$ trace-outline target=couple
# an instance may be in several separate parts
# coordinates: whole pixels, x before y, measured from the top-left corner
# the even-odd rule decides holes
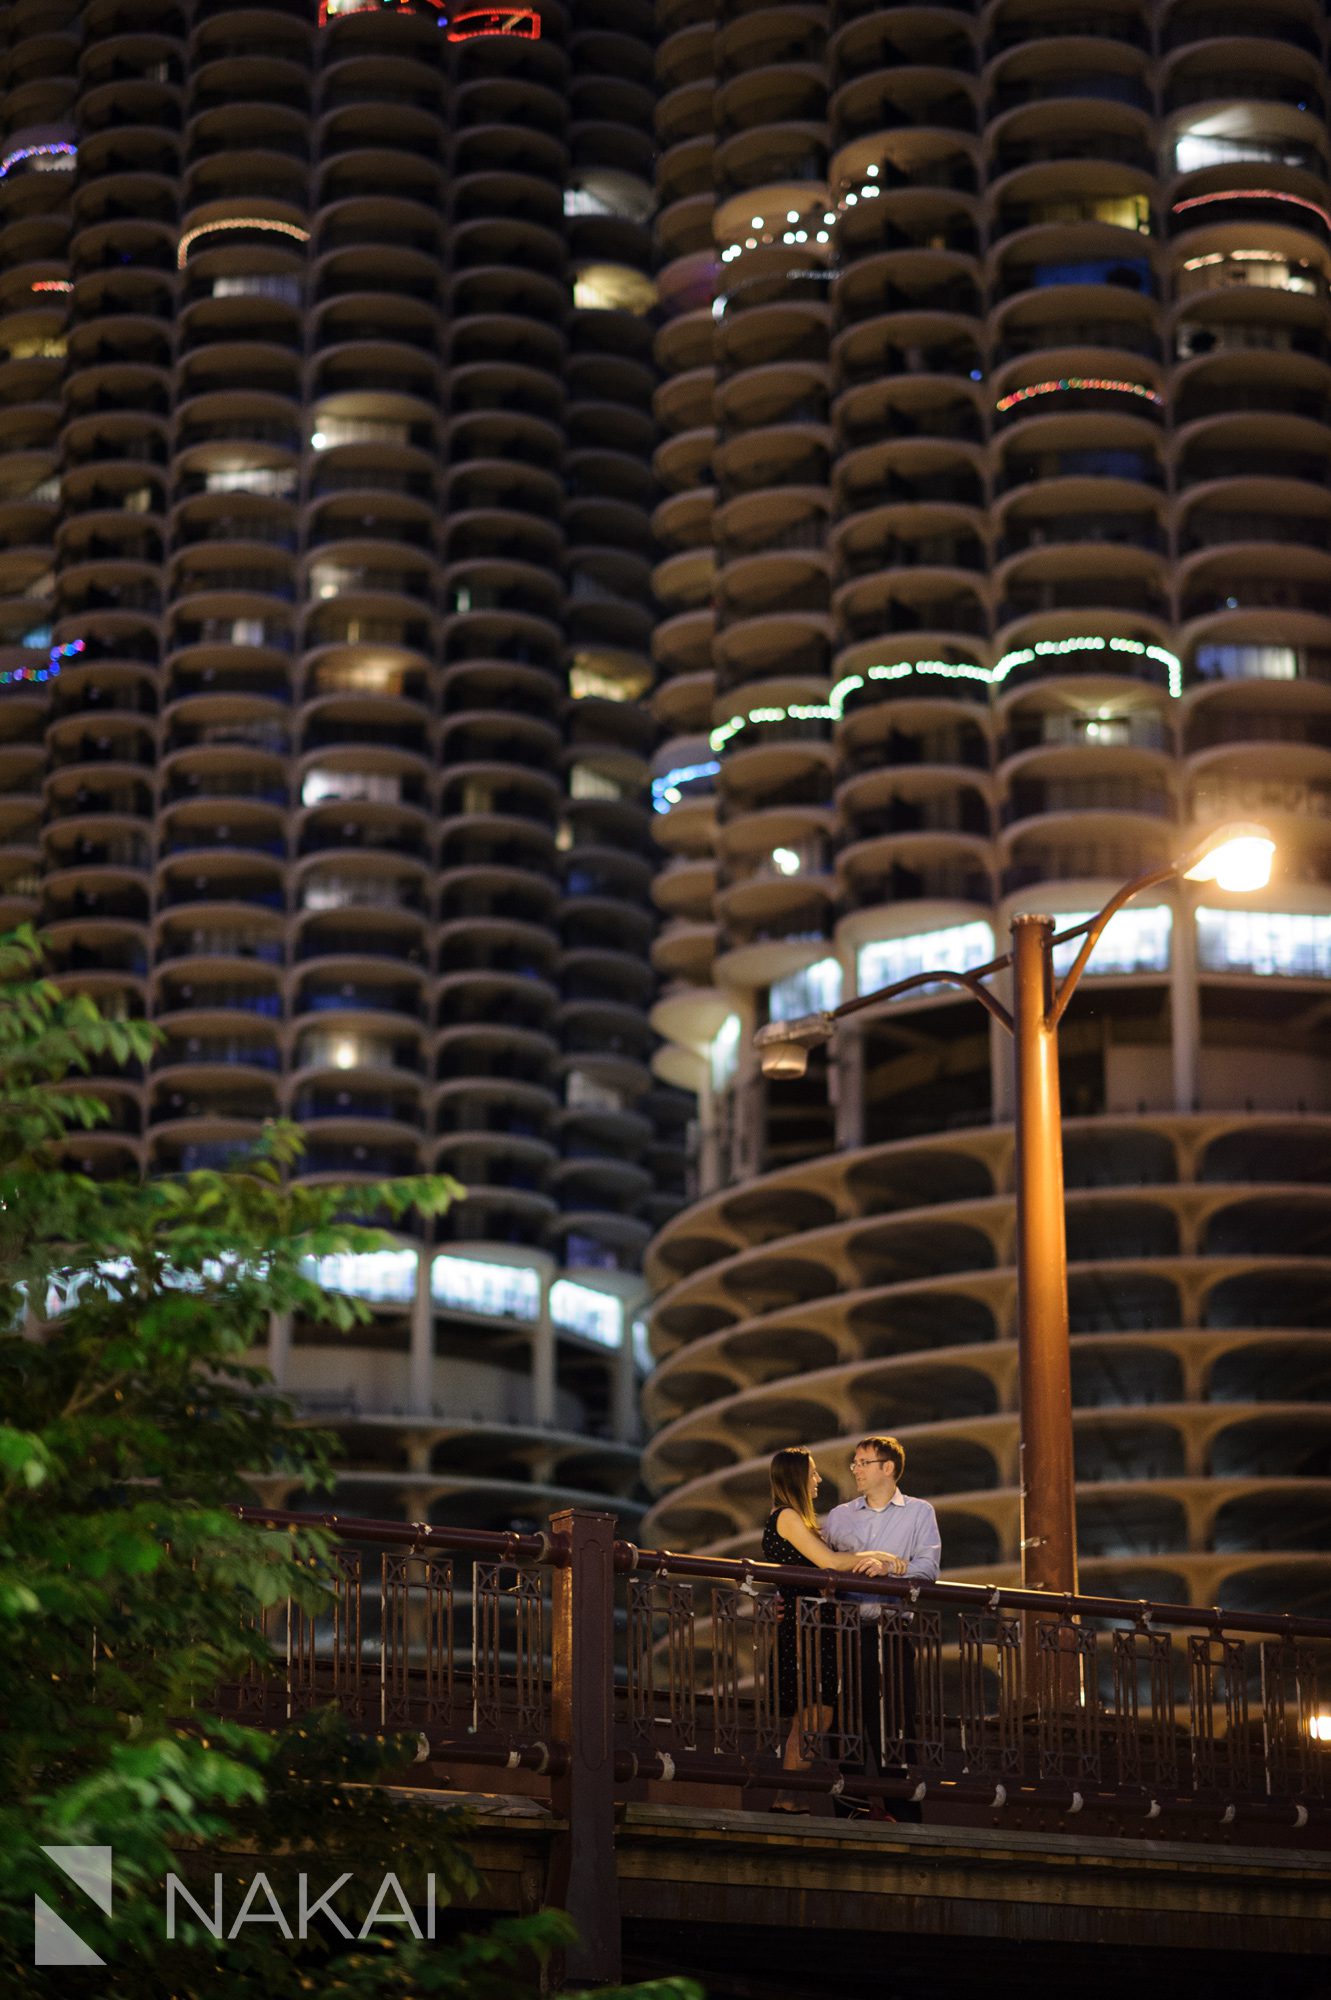
[[[900,1492],[906,1452],[896,1437],[875,1435],[860,1439],[850,1460],[857,1496],[831,1510],[820,1536],[814,1506],[821,1479],[810,1450],[800,1446],[776,1452],[770,1466],[772,1508],[763,1530],[763,1558],[781,1564],[937,1581],[942,1544],[933,1505]],[[895,1648],[903,1684],[898,1688],[886,1684],[893,1669],[879,1627],[880,1599],[862,1600],[860,1616],[861,1681],[866,1745],[874,1750],[880,1775],[901,1762],[886,1755],[887,1744],[912,1737],[915,1705],[912,1649],[907,1639]],[[806,1770],[802,1738],[829,1730],[837,1697],[836,1638],[830,1627],[818,1633],[818,1697],[799,1709],[797,1683],[799,1591],[784,1586],[777,1642],[779,1709],[791,1725],[783,1753],[783,1769]],[[919,1819],[919,1805],[903,1802],[895,1808],[897,1819]],[[774,1811],[803,1811],[793,1800],[778,1797]]]

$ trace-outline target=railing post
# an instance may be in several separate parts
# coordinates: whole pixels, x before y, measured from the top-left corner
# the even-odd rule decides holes
[[[566,1825],[554,1837],[547,1894],[548,1902],[569,1912],[580,1935],[565,1955],[564,1976],[569,1982],[618,1981],[622,1969],[619,1900],[614,1840],[613,1649],[615,1516],[572,1507],[551,1516],[552,1530],[564,1559],[553,1573],[551,1722],[553,1738],[567,1749],[567,1766],[552,1784],[552,1805]]]

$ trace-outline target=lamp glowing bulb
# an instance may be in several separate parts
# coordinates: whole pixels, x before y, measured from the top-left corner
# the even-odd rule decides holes
[[[1232,893],[1247,893],[1265,888],[1270,879],[1275,843],[1265,829],[1257,826],[1243,825],[1222,830],[1203,846],[1189,866],[1182,871],[1186,880],[1213,883],[1220,889]]]
[[[333,1064],[340,1069],[350,1069],[356,1067],[357,1051],[355,1042],[344,1040],[336,1043],[332,1049]]]
[[[1309,1734],[1313,1741],[1331,1743],[1331,1712],[1321,1711],[1309,1719]]]
[[[782,875],[789,876],[799,873],[801,864],[800,856],[794,849],[779,847],[772,851],[771,859],[774,866]]]
[[[787,221],[793,223],[798,221],[799,217],[799,212],[795,210],[787,211]]]

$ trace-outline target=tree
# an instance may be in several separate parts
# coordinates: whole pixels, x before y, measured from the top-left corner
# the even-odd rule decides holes
[[[67,1919],[109,1967],[97,1989],[130,2000],[283,2000],[301,1993],[444,1995],[496,2000],[531,1991],[532,1967],[565,1941],[567,1921],[553,1911],[429,1945],[385,1919],[364,1942],[317,1921],[304,1947],[257,1923],[218,1943],[186,1902],[174,1942],[164,1937],[162,1885],[190,1851],[273,1857],[272,1880],[316,1859],[320,1887],[348,1856],[372,1879],[393,1871],[414,1901],[429,1870],[441,1904],[467,1896],[474,1883],[457,1817],[401,1803],[375,1785],[409,1762],[415,1743],[354,1737],[335,1715],[272,1734],[226,1723],[211,1712],[219,1683],[267,1668],[262,1612],[288,1596],[316,1611],[327,1540],[316,1528],[286,1537],[241,1523],[232,1508],[250,1496],[246,1474],[281,1461],[310,1488],[327,1481],[331,1440],[298,1427],[264,1372],[246,1361],[276,1311],[348,1328],[368,1311],[359,1301],[325,1292],[309,1275],[309,1260],[392,1240],[346,1215],[438,1214],[461,1190],[441,1176],[349,1187],[306,1186],[288,1176],[302,1145],[295,1128],[275,1125],[240,1167],[139,1181],[96,1181],[69,1168],[58,1142],[106,1118],[95,1092],[70,1082],[100,1063],[146,1062],[155,1036],[144,1024],[107,1020],[86,996],[67,996],[41,976],[39,942],[26,929],[0,940],[0,1326],[0,1598],[0,1973],[6,1995],[67,1995],[80,1975],[33,1967],[33,1896],[61,1907],[45,1845],[112,1847],[116,1898],[110,1921],[72,1892]]]

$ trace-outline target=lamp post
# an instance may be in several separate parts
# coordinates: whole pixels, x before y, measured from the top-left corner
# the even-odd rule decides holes
[[[1015,1118],[1022,1583],[1029,1588],[1074,1593],[1077,1587],[1074,1470],[1062,1143],[1057,1040],[1060,1023],[1095,946],[1111,919],[1137,894],[1177,878],[1213,882],[1228,892],[1255,891],[1268,882],[1275,844],[1261,827],[1242,825],[1219,830],[1180,860],[1146,871],[1121,887],[1093,918],[1057,934],[1050,916],[1019,914],[1011,921],[1011,951],[971,971],[926,971],[846,1002],[834,1010],[767,1026],[754,1037],[764,1075],[776,1078],[803,1075],[810,1049],[831,1039],[839,1020],[925,985],[957,984],[980,1002],[1014,1039],[1016,1073]],[[1011,1011],[984,983],[991,975],[1010,967],[1013,974]],[[1054,979],[1053,947],[1082,940],[1062,981]]]

